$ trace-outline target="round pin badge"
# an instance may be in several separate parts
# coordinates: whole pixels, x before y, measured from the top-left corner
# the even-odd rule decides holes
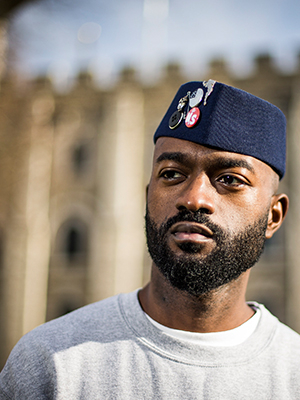
[[[192,93],[189,99],[189,106],[192,108],[198,106],[202,100],[204,93],[202,89],[200,88],[197,89],[197,90]]]
[[[169,120],[169,128],[171,129],[175,129],[180,123],[183,117],[183,113],[177,110],[171,116]]]
[[[199,108],[195,107],[188,112],[188,113],[185,120],[185,125],[189,128],[195,126],[200,117],[200,112]]]

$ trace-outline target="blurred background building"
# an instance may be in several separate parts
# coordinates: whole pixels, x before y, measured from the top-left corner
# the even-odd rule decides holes
[[[144,69],[123,66],[110,82],[98,80],[87,67],[84,73],[77,71],[71,80],[62,81],[59,74],[49,74],[49,70],[23,80],[14,45],[14,20],[8,18],[20,3],[37,4],[44,1],[26,2],[8,1],[0,7],[0,124],[0,342],[0,366],[2,367],[11,349],[21,336],[46,320],[53,319],[84,305],[120,292],[130,291],[143,285],[149,278],[150,260],[145,247],[144,228],[145,188],[149,179],[153,147],[152,136],[179,85],[187,80],[212,78],[248,91],[273,103],[282,109],[288,120],[288,165],[286,178],[282,181],[280,190],[288,193],[291,200],[290,212],[284,227],[269,241],[259,263],[253,270],[247,295],[248,299],[262,302],[279,318],[300,332],[300,277],[299,260],[300,214],[297,205],[300,194],[299,164],[300,128],[300,60],[295,62],[292,69],[280,69],[273,57],[266,53],[256,56],[251,70],[243,74],[233,71],[225,57],[210,59],[205,70],[188,70],[181,63],[171,62],[157,68],[154,55],[143,56]],[[154,33],[151,17],[163,39],[165,15],[169,3],[164,0],[146,0],[143,7],[147,17],[143,27],[146,43]],[[151,14],[160,1],[160,13]],[[154,78],[148,78],[155,69]],[[55,5],[53,0],[44,3]]]

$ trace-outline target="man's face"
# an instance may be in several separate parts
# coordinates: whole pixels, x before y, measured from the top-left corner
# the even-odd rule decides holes
[[[160,138],[156,144],[153,171],[148,191],[146,221],[147,241],[150,254],[155,264],[172,285],[193,295],[200,295],[238,278],[245,271],[255,264],[263,250],[269,216],[271,200],[277,181],[276,175],[272,169],[253,157],[210,149],[191,142],[173,138]]]

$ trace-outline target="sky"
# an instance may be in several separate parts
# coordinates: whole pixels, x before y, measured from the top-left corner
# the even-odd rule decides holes
[[[269,53],[280,68],[288,72],[295,68],[300,50],[300,0],[294,0],[183,0],[35,0],[17,11],[11,18],[10,43],[14,50],[14,65],[20,73],[29,78],[46,74],[59,81],[73,76],[83,69],[93,73],[100,83],[108,82],[114,79],[120,69],[126,66],[134,66],[144,79],[155,80],[160,74],[163,66],[170,62],[179,62],[187,75],[196,77],[203,73],[213,58],[224,58],[232,70],[239,75],[246,75],[251,72],[254,57],[260,54]]]

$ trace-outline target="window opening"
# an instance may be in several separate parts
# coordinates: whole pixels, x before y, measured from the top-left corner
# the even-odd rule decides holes
[[[81,144],[73,149],[72,157],[72,161],[75,172],[78,174],[82,173],[86,168],[88,161],[89,158],[88,149],[86,145]]]

